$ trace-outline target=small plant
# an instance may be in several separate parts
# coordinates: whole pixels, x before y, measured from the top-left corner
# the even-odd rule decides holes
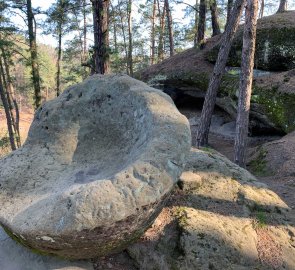
[[[273,175],[273,172],[268,168],[267,167],[267,162],[265,159],[267,152],[265,149],[261,148],[260,148],[259,152],[256,158],[249,162],[248,167],[249,165],[249,168],[255,175],[260,176],[269,176]]]
[[[267,220],[266,213],[262,211],[259,211],[255,213],[256,215],[256,225],[258,228],[262,228],[266,226],[267,224]]]

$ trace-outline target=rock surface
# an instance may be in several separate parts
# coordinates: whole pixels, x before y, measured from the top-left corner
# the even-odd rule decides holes
[[[51,256],[47,256],[35,254],[26,248],[21,245],[17,243],[8,236],[2,228],[0,228],[0,269],[3,270],[94,270],[93,264],[89,261],[67,261],[56,258]]]
[[[236,269],[240,270],[255,269],[295,269],[295,249],[294,245],[295,221],[289,215],[289,208],[268,186],[257,181],[255,177],[245,170],[232,163],[223,156],[211,149],[197,150],[193,148],[187,159],[187,165],[181,176],[179,185],[182,190],[176,190],[168,205],[161,213],[152,226],[138,242],[127,249],[129,253],[137,263],[140,269],[182,269],[186,270],[201,269],[207,270],[212,269]]]
[[[256,70],[254,76],[250,115],[250,132],[254,135],[260,135],[264,133],[284,135],[295,130],[295,110],[289,110],[295,107],[295,69],[290,67],[291,70],[283,72],[275,72],[267,73]],[[196,98],[204,98],[214,66],[208,59],[208,53],[219,43],[219,35],[207,40],[205,50],[189,49],[165,60],[158,64],[150,66],[138,74],[139,78],[153,86],[161,89],[176,100],[186,96]],[[225,111],[235,120],[236,116],[237,100],[239,84],[239,70],[228,67],[226,72],[223,76],[216,103],[218,107]],[[274,25],[275,20],[281,21],[279,25],[286,20],[294,21],[295,15],[295,11],[276,15],[263,18],[263,25]],[[290,39],[291,43],[285,43],[289,51],[294,51],[294,38]],[[295,34],[295,23],[289,23],[289,27],[293,27],[290,36]],[[286,31],[287,28],[282,29],[278,25],[278,30]],[[289,55],[294,58],[295,53],[293,52]],[[282,42],[278,39],[278,46]],[[286,18],[281,19],[281,16],[286,16]],[[282,63],[280,60],[275,63]],[[281,71],[286,69],[281,68]]]
[[[255,54],[255,68],[271,71],[283,71],[290,70],[295,68],[295,46],[294,42],[295,36],[295,10],[264,17],[258,20],[257,25],[257,32]],[[229,66],[240,66],[241,62],[243,33],[243,26],[240,26],[235,36],[230,53],[228,63]],[[218,53],[218,45],[209,51],[207,56],[210,61],[216,61]]]
[[[189,151],[191,142],[188,120],[178,112],[169,96],[127,76],[92,76],[84,82],[69,88],[59,97],[42,105],[36,113],[26,142],[23,147],[13,152],[0,161],[0,223],[8,233],[21,243],[35,250],[68,258],[90,258],[104,255],[122,250],[131,242],[139,237],[157,216],[182,171],[185,158]]]

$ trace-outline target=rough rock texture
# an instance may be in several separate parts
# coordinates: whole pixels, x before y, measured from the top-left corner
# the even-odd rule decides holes
[[[263,133],[282,134],[288,133],[295,130],[295,110],[289,110],[295,107],[295,84],[294,77],[295,68],[286,72],[272,73],[262,72],[259,70],[255,70],[251,102],[250,119],[250,132],[254,135],[259,135]],[[153,65],[142,71],[137,74],[140,79],[155,87],[159,88],[170,95],[176,101],[186,96],[198,98],[204,98],[208,85],[209,79],[213,70],[214,64],[208,61],[207,55],[218,42],[220,37],[216,36],[207,41],[205,49],[200,51],[194,48],[187,50],[165,60],[159,64]],[[234,121],[236,117],[237,98],[239,83],[239,70],[228,67],[226,72],[223,77],[216,104],[228,113]],[[263,25],[273,24],[276,19],[279,23],[282,16],[286,16],[286,20],[294,20],[295,16],[295,11],[263,18]],[[290,43],[285,44],[292,51],[294,47],[293,37]],[[295,25],[293,22],[291,33],[295,33]],[[280,23],[276,24],[279,28]],[[275,63],[281,63],[280,60]],[[283,31],[285,28],[279,29]]]
[[[274,71],[283,71],[290,70],[295,68],[295,45],[294,41],[295,37],[295,11],[287,11],[289,12],[280,13],[270,16],[264,17],[258,20],[257,27],[257,31],[255,55],[255,67],[259,69]],[[241,62],[243,31],[243,26],[240,26],[236,34],[229,57],[228,64],[230,66],[240,66]],[[210,61],[216,61],[218,53],[218,45],[209,51],[207,56]]]
[[[59,97],[42,105],[37,111],[29,132],[28,138],[23,147],[15,151],[0,161],[0,223],[10,235],[25,245],[36,250],[69,258],[89,258],[104,255],[121,250],[128,244],[139,237],[157,216],[182,171],[185,158],[190,149],[191,141],[188,120],[178,112],[169,96],[127,76],[113,76],[92,76],[84,82],[69,88]]]
[[[32,253],[31,251],[19,244],[14,241],[6,234],[2,228],[0,228],[0,269],[3,270],[94,270],[93,264],[89,261],[67,261],[63,260],[50,256],[45,256],[37,254]]]
[[[266,185],[259,182],[247,171],[234,164],[223,156],[211,149],[198,150],[192,149],[188,157],[185,170],[181,176],[179,184],[181,190],[176,190],[168,205],[161,213],[152,226],[144,235],[139,242],[129,247],[128,251],[137,263],[140,269],[182,269],[187,270],[200,269],[205,270],[214,269],[218,270],[225,269],[245,270],[250,269],[295,269],[294,225],[295,221],[289,215],[290,208],[273,192]]]

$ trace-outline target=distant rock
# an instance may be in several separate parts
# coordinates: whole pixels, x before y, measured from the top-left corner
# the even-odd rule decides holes
[[[119,75],[101,76],[97,75],[67,89],[57,98],[42,105],[37,111],[29,132],[28,138],[23,146],[0,161],[0,223],[10,235],[20,243],[37,251],[69,258],[90,258],[104,255],[122,250],[131,242],[138,238],[155,219],[182,172],[185,159],[191,147],[190,129],[187,119],[178,112],[170,97],[163,93],[127,76]]]
[[[295,68],[295,11],[287,11],[289,12],[279,13],[259,19],[257,23],[257,32],[255,54],[255,68],[272,71],[287,71]],[[243,25],[239,27],[239,28],[235,36],[229,57],[228,64],[230,66],[240,66],[241,62],[243,33]],[[207,57],[209,61],[215,62],[217,58],[219,46],[216,46],[208,52]]]
[[[129,255],[138,263],[140,269],[148,270],[157,269],[183,269],[187,270],[202,269],[206,270],[213,269],[236,269],[240,270],[257,269],[295,269],[294,226],[294,218],[289,216],[290,210],[284,201],[264,184],[257,181],[255,177],[245,170],[239,167],[220,154],[213,150],[209,149],[200,150],[192,149],[187,159],[186,167],[180,178],[179,186],[182,190],[176,190],[168,205],[161,213],[152,226],[139,241],[128,248]]]

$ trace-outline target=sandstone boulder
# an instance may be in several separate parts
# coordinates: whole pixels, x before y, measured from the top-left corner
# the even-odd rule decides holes
[[[128,247],[128,251],[131,256],[138,264],[140,269],[146,270],[159,269],[183,269],[187,270],[202,269],[206,270],[213,269],[237,269],[241,270],[254,269],[295,269],[294,227],[295,221],[287,204],[265,184],[258,182],[256,178],[247,171],[234,164],[222,155],[211,149],[204,148],[203,150],[192,149],[188,157],[185,169],[181,176],[179,185],[182,190],[176,190],[168,205],[161,213],[152,226],[144,235],[140,241]]]
[[[13,152],[0,161],[0,223],[6,231],[18,241],[35,250],[68,258],[91,258],[122,250],[126,245],[139,237],[157,216],[182,171],[185,158],[190,149],[191,140],[188,120],[178,112],[170,97],[155,89],[149,87],[145,84],[127,76],[97,76],[91,77],[84,82],[68,88],[61,96],[44,104],[37,111],[29,132],[28,138],[23,147]]]

